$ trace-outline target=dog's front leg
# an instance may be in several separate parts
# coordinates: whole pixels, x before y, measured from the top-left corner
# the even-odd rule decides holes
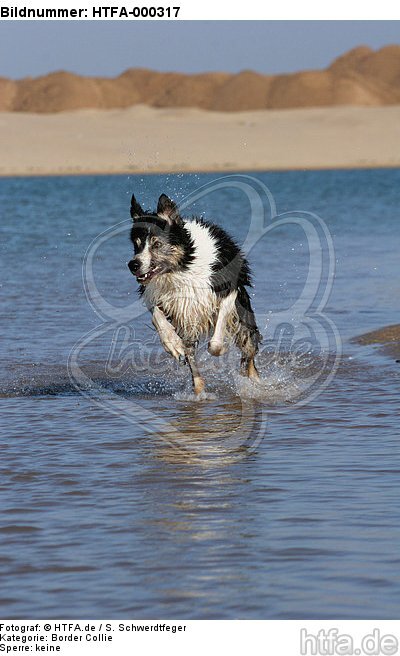
[[[224,346],[224,342],[226,331],[226,327],[229,316],[234,310],[237,294],[236,290],[230,293],[226,298],[222,299],[219,310],[214,332],[209,344],[208,349],[211,354],[215,356],[219,356],[224,354],[226,350]]]
[[[164,313],[158,307],[154,307],[152,314],[152,322],[158,333],[162,344],[167,353],[171,355],[179,361],[185,361],[186,357],[185,349],[182,341],[171,324],[167,319]]]
[[[194,392],[196,396],[201,395],[205,387],[205,383],[199,371],[195,355],[196,347],[194,344],[186,344],[186,359],[190,369],[192,377]]]

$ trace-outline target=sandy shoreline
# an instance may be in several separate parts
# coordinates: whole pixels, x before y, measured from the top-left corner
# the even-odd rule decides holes
[[[199,171],[280,170],[333,168],[400,167],[400,106],[378,107],[344,107],[280,110],[266,110],[230,113],[205,111],[197,109],[158,109],[142,106],[119,110],[82,110],[52,114],[0,113],[0,176],[37,175],[180,172]]]
[[[361,345],[378,345],[383,354],[399,359],[400,357],[400,325],[396,324],[397,325],[390,325],[354,338],[352,341]]]

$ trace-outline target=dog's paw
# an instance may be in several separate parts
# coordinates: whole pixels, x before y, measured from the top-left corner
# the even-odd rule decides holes
[[[161,338],[161,342],[165,351],[181,363],[186,362],[186,355],[183,343],[180,337],[172,330],[165,334]]]
[[[219,356],[223,355],[226,351],[226,348],[222,342],[219,342],[211,340],[208,345],[208,350],[211,355],[215,356]]]

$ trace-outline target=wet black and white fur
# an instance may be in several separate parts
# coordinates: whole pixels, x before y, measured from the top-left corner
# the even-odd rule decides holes
[[[195,353],[200,337],[209,336],[208,351],[215,356],[223,355],[229,343],[234,342],[241,352],[241,374],[258,380],[258,374],[254,361],[261,339],[246,288],[251,285],[249,265],[239,248],[226,232],[216,225],[198,218],[188,219],[181,217],[175,203],[162,193],[154,213],[144,212],[133,195],[131,203],[131,214],[133,221],[131,236],[134,248],[134,258],[127,264],[140,285],[139,291],[152,314],[153,322],[165,350],[176,359],[189,365],[192,375],[195,395],[202,394],[205,384],[197,366]]]

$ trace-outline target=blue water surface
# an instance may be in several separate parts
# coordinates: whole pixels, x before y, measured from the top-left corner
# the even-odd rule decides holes
[[[242,244],[248,235],[254,210],[238,181],[260,191],[257,181],[269,186],[279,215],[274,218],[269,199],[264,196],[264,226],[288,217],[301,217],[316,228],[320,216],[328,230],[306,234],[299,222],[282,222],[255,241],[248,255],[254,274],[252,300],[265,343],[258,362],[265,386],[255,389],[237,376],[238,355],[213,360],[202,348],[200,359],[212,397],[199,403],[191,398],[188,372],[162,353],[148,313],[138,305],[135,282],[125,265],[132,255],[129,240],[129,201],[133,191],[145,208],[153,207],[162,191],[181,202],[222,175],[209,174],[16,178],[0,179],[1,409],[0,606],[3,616],[20,617],[279,619],[296,618],[397,618],[400,610],[399,551],[400,543],[398,389],[400,365],[376,346],[360,346],[353,337],[399,321],[400,169],[267,173],[243,173],[250,178],[229,178],[229,184],[206,195],[187,207],[187,215],[199,213],[223,226]],[[96,250],[92,269],[98,302],[91,306],[85,294],[82,266],[88,246],[103,232],[119,223]],[[329,264],[336,266],[332,292],[317,317],[317,299],[306,317],[295,303],[316,280],[319,301],[329,285]],[[302,354],[293,353],[311,324],[314,337]],[[127,307],[132,307],[132,320],[116,320]],[[113,316],[101,315],[106,300]]]

